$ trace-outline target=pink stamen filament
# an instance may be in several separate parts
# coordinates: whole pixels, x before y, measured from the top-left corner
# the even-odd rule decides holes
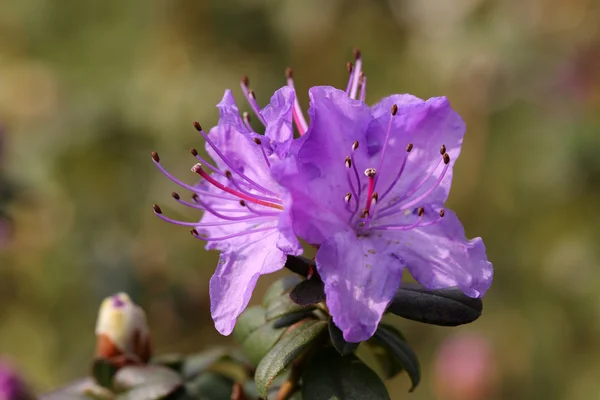
[[[202,129],[199,129],[199,131],[206,141],[226,164],[231,170],[233,172],[238,175],[243,179],[260,191],[266,194],[271,194],[269,195],[277,196],[276,194],[260,185],[245,175],[231,164],[231,163],[218,148],[214,143]]]
[[[250,94],[250,91],[247,85],[246,85],[243,80],[240,85],[245,97],[254,113],[258,118],[261,123],[265,126],[267,125],[267,124],[264,118],[260,113],[260,108],[257,103],[256,100],[253,95]]]
[[[210,183],[224,191],[234,195],[246,201],[269,207],[280,210],[284,210],[282,205],[273,203],[268,201],[264,201],[251,196],[232,189],[228,187],[217,181],[208,174],[204,170],[200,164],[196,164],[192,169],[192,170],[200,175]]]
[[[228,180],[240,193],[262,200],[275,203],[281,203],[280,199],[275,199],[255,194],[254,194],[243,189],[236,180],[232,177],[233,178]]]
[[[375,176],[368,177],[368,178],[367,201],[365,209],[365,211],[369,212],[370,210],[373,199],[373,195],[375,186]]]
[[[293,110],[293,118],[299,132],[300,136],[304,135],[308,129],[308,125],[304,117],[300,104],[298,100],[297,95],[295,95],[294,105]],[[293,77],[287,77],[287,83],[290,88],[296,92]]]
[[[203,237],[199,235],[192,233],[192,235],[198,239],[208,241],[216,241],[229,239],[246,235],[256,233],[268,231],[278,229],[275,227],[270,227],[266,228],[263,228],[245,231],[234,234],[221,237],[215,237],[211,238]]]

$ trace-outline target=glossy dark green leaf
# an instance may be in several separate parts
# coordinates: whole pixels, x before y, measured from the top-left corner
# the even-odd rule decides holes
[[[360,343],[351,343],[344,340],[342,331],[334,324],[333,319],[330,319],[328,324],[330,339],[332,344],[337,351],[343,356],[353,353],[358,347]]]
[[[412,349],[406,342],[398,330],[391,326],[384,324],[380,324],[373,338],[374,340],[378,341],[387,348],[391,355],[395,357],[402,366],[409,376],[412,384],[410,391],[412,392],[420,382],[420,365],[417,357],[415,353]]]
[[[183,383],[181,376],[169,368],[157,365],[145,365],[143,366],[129,366],[121,368],[114,377],[114,387],[117,392],[127,392],[127,395],[134,396],[130,399],[145,400],[160,399],[176,391]]]
[[[308,276],[312,266],[313,272],[315,272],[314,263],[311,259],[301,256],[287,256],[285,267],[291,271],[302,276],[306,277]]]
[[[180,372],[186,357],[181,354],[173,353],[168,353],[155,357],[151,360],[152,364],[155,364],[164,366],[179,372]]]
[[[155,383],[149,383],[145,385],[133,388],[126,392],[120,393],[116,396],[116,400],[184,400],[182,399],[191,400],[189,397],[185,396],[185,389],[181,386],[171,388],[163,382],[157,382]]]
[[[227,400],[231,399],[234,381],[217,373],[207,372],[200,375],[185,385],[187,392],[195,398],[205,400]]]
[[[286,328],[274,328],[273,323],[269,323],[251,333],[242,344],[242,349],[251,364],[255,366],[258,365],[263,358],[273,347],[285,332]]]
[[[297,304],[293,302],[290,298],[289,294],[286,293],[272,300],[266,310],[266,320],[269,321],[291,314],[306,310],[312,310],[315,306],[309,306],[305,307]]]
[[[312,309],[303,309],[303,310],[288,314],[276,319],[272,322],[272,326],[276,328],[280,328],[287,327],[296,323],[306,318],[314,318],[314,314]]]
[[[241,344],[247,339],[250,334],[266,324],[265,313],[264,308],[257,306],[253,306],[247,308],[237,319],[233,332],[233,336],[236,341]]]
[[[110,389],[112,389],[113,379],[119,368],[114,365],[114,364],[107,360],[99,358],[99,359],[94,360],[92,367],[92,376],[95,380],[97,384],[103,387]]]
[[[228,350],[224,348],[214,348],[204,352],[191,355],[185,358],[182,364],[181,372],[183,379],[187,380],[192,378],[204,371],[217,361],[228,355]]]
[[[302,383],[302,395],[304,399],[317,400],[385,400],[390,399],[389,395],[384,384],[376,374],[354,355],[343,356],[338,355],[335,351],[329,350],[317,353],[303,368]]]
[[[293,288],[290,294],[290,298],[295,303],[304,306],[313,305],[325,301],[324,283],[318,279],[309,279],[301,282]]]
[[[399,316],[412,320],[435,325],[446,326],[455,326],[472,322],[481,315],[483,306],[481,299],[477,299],[466,296],[459,288],[450,288],[434,290],[428,290],[417,284],[403,283],[390,304],[388,311]]]
[[[261,361],[257,367],[255,375],[255,380],[259,394],[265,398],[269,388],[274,379],[280,374],[299,356],[308,350],[327,326],[326,322],[315,320],[300,323],[285,335],[271,350]]]
[[[39,400],[113,400],[114,396],[109,390],[96,384],[92,378],[87,378],[80,380],[52,392],[40,396]]]
[[[356,354],[361,360],[382,377],[385,379],[390,379],[394,377],[403,370],[403,367],[395,356],[391,354],[387,347],[383,345],[378,341],[373,339],[371,339],[360,344],[356,352]]]
[[[296,275],[289,275],[270,285],[263,297],[262,307],[269,308],[271,302],[277,299],[286,293],[290,291],[298,284],[302,281],[302,278]]]

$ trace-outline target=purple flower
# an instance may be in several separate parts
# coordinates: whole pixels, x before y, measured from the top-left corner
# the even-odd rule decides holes
[[[391,95],[370,108],[365,104],[366,80],[361,70],[361,58],[359,52],[345,92],[329,87],[313,87],[310,91],[310,124],[298,151],[274,167],[273,174],[280,184],[288,189],[292,197],[291,216],[295,233],[308,242],[319,246],[316,257],[317,270],[325,283],[326,303],[335,322],[348,342],[360,342],[372,336],[388,305],[398,288],[405,266],[420,284],[430,289],[457,286],[470,297],[482,297],[490,286],[493,272],[481,238],[467,240],[461,224],[455,214],[444,207],[450,189],[453,165],[460,152],[465,124],[443,96],[425,101],[411,95]]]
[[[282,87],[272,96],[270,104],[260,110],[253,93],[248,88],[247,78],[242,78],[242,88],[251,107],[261,124],[265,126],[265,135],[260,135],[253,130],[248,113],[241,116],[231,92],[227,90],[218,106],[220,116],[218,124],[207,135],[198,123],[194,124],[206,142],[206,150],[214,162],[210,163],[203,159],[194,148],[190,151],[198,161],[191,169],[203,178],[197,185],[187,185],[171,175],[162,167],[158,154],[152,153],[153,160],[160,170],[172,181],[193,193],[192,201],[184,201],[177,192],[172,195],[181,204],[204,212],[201,222],[185,222],[174,220],[163,215],[159,206],[154,206],[156,215],[171,223],[191,227],[192,236],[207,242],[206,248],[220,250],[220,259],[215,273],[210,281],[211,313],[218,331],[226,336],[232,332],[236,319],[247,305],[260,275],[271,273],[283,268],[287,255],[299,255],[303,251],[291,228],[290,211],[290,197],[286,190],[273,180],[270,173],[272,166],[297,149],[293,139],[293,116],[296,105],[295,92],[291,87]]]
[[[0,400],[19,400],[29,398],[27,389],[14,370],[4,363],[0,362]]]

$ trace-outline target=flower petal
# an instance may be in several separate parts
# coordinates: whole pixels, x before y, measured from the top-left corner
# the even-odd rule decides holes
[[[237,246],[221,253],[219,262],[216,270],[210,281],[211,313],[217,330],[224,335],[228,335],[232,332],[237,318],[247,306],[257,281],[260,275],[271,273],[283,268],[287,256],[273,244],[279,239],[277,233],[271,233],[268,238],[263,235],[258,238],[254,238],[246,244]]]
[[[343,332],[345,341],[358,342],[366,340],[372,336],[377,328],[382,316],[401,283],[403,265],[398,255],[393,252],[386,242],[377,236],[365,237],[357,237],[351,230],[338,233],[321,245],[316,256],[317,269],[325,285],[326,303],[336,325]]]
[[[260,112],[267,123],[265,132],[265,136],[270,139],[273,149],[278,156],[282,158],[286,155],[289,150],[290,145],[293,138],[294,131],[292,122],[294,102],[296,97],[295,91],[286,85],[275,92],[271,98],[270,103]]]
[[[471,297],[482,297],[491,285],[493,276],[493,266],[487,259],[484,243],[481,238],[467,240],[462,226],[455,213],[446,208],[444,217],[437,224],[425,227],[413,229],[398,236],[401,248],[401,256],[406,261],[408,269],[415,279],[430,290],[457,286],[467,295]]]

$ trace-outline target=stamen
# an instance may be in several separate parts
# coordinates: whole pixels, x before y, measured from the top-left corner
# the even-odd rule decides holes
[[[361,73],[362,61],[360,50],[356,49],[354,51],[355,63],[355,67],[353,71],[353,80],[351,89],[350,94],[351,99],[356,99],[357,92],[358,88],[359,78]]]
[[[225,175],[232,185],[241,193],[254,198],[266,201],[280,204],[282,202],[278,199],[276,199],[259,195],[254,193],[249,192],[240,186],[240,182],[236,182],[231,172],[230,171],[226,171]]]
[[[409,208],[414,205],[419,203],[428,197],[440,184],[449,168],[450,157],[446,152],[444,155],[444,161],[445,165],[440,175],[432,187],[424,193],[415,199],[408,203],[403,206],[404,209]]]
[[[243,76],[240,85],[243,92],[252,110],[258,118],[261,123],[265,126],[267,125],[265,119],[260,113],[260,108],[257,103],[254,92],[251,90],[249,90],[249,80],[247,76]]]
[[[364,74],[360,76],[362,76],[361,83],[361,87],[360,96],[359,98],[361,102],[365,102],[366,96],[366,91],[367,79],[365,75]]]
[[[243,122],[245,126],[249,131],[254,132],[253,128],[251,125],[251,118],[249,113],[245,111],[242,114],[242,116]]]
[[[296,94],[295,98],[293,110],[293,118],[299,132],[300,136],[304,135],[308,129],[308,125],[305,119],[298,99]],[[296,93],[293,77],[293,70],[289,66],[286,70],[286,74],[287,82],[288,86]]]
[[[349,191],[345,196],[344,199],[346,203],[349,203],[352,197],[352,195]]]
[[[162,210],[161,209],[157,204],[153,204],[153,209],[156,214],[162,214]]]
[[[391,116],[386,133],[382,150],[381,151],[381,155],[376,170],[381,170],[388,145],[389,140],[393,121],[393,117],[397,114],[398,108],[397,104],[393,104],[391,108]]]
[[[177,201],[179,203],[185,206],[195,209],[207,211],[205,207],[201,205],[188,202],[174,196],[175,195],[179,196],[177,193],[173,192],[172,195]],[[212,208],[212,210],[233,213],[247,213],[247,210],[243,209],[223,208]],[[197,204],[199,201],[199,197],[196,193],[192,197]]]
[[[443,209],[442,208],[439,212],[439,215],[442,219],[445,215],[445,210]]]
[[[206,160],[199,156],[198,151],[194,148],[190,148],[190,152],[199,162],[208,167],[214,172],[220,175],[224,176],[223,172],[221,171],[216,167],[207,162]]]
[[[375,185],[376,170],[373,168],[369,168],[365,170],[365,174],[368,178],[367,201],[367,203],[364,211],[368,214],[372,204]]]
[[[203,130],[198,122],[194,122],[194,126],[218,155],[225,163],[228,167],[243,179],[263,193],[271,195],[277,197],[277,194],[265,188],[254,181],[245,175],[231,164],[231,162],[224,155],[209,137]]]
[[[180,197],[178,193],[174,192],[171,193],[173,194],[171,194],[174,199],[178,201],[180,200]]]
[[[407,146],[406,151],[410,153],[413,148],[413,144],[411,143],[410,142]]]
[[[258,138],[253,138],[254,142],[260,147],[263,157],[269,169],[271,166],[271,165],[268,159],[268,157],[262,145],[262,141]]]
[[[352,211],[347,205],[347,210],[352,213],[354,213],[358,210],[359,202],[359,195],[356,190],[349,170],[346,175],[349,187],[350,187],[351,193],[356,199],[356,205]],[[350,169],[353,165],[352,159],[346,156],[345,163],[346,168]],[[356,171],[357,184],[360,188],[360,182],[357,171],[355,166],[354,170]],[[349,198],[347,202],[349,206]]]
[[[406,165],[408,157],[408,152],[409,154],[412,149],[413,146],[410,142],[407,147],[407,154],[404,158],[401,166],[395,178],[392,182],[388,188],[381,197],[381,201],[387,194],[389,194],[391,191],[395,186],[401,177]]]
[[[266,201],[261,200],[239,192],[228,187],[224,185],[217,181],[204,171],[200,164],[197,164],[192,167],[192,171],[200,175],[209,182],[215,186],[226,192],[230,193],[240,198],[250,202],[281,210],[283,210],[283,205],[273,203]]]
[[[345,160],[345,165],[347,168],[351,168],[352,166],[352,162],[350,157],[348,155]]]
[[[249,214],[247,214],[243,216],[236,217],[225,215],[216,210],[217,209],[210,206],[205,202],[204,202],[198,198],[193,199],[198,202],[201,206],[203,206],[206,211],[217,217],[225,220],[234,221],[242,221],[246,220],[249,216]],[[222,211],[233,212],[233,209],[232,211],[226,210]],[[238,211],[242,211],[246,212],[245,210],[240,210]]]
[[[353,69],[353,65],[351,62],[347,62],[346,67],[349,74],[349,78],[346,89],[346,93],[349,97],[351,89],[353,81],[353,72],[352,74]]]
[[[244,223],[249,223],[266,222],[271,220],[270,218],[266,218],[258,216],[245,217],[242,219],[234,221],[224,221],[205,223],[193,222],[189,222],[181,221],[166,217],[161,213],[154,213],[161,219],[172,224],[182,226],[199,227],[203,227],[224,226],[237,224]]]
[[[351,162],[354,172],[357,183],[358,188],[357,189],[357,202],[359,199],[362,191],[362,187],[359,174],[356,163],[354,159],[354,152],[358,149],[359,145],[359,141],[354,141],[351,148],[352,148],[351,156]]]
[[[266,212],[258,210],[252,207],[248,204],[245,204],[245,206],[248,210],[254,214],[261,216],[268,217],[275,217],[279,215],[279,212]]]
[[[263,228],[251,230],[243,231],[235,234],[219,237],[209,238],[200,236],[196,229],[191,229],[191,234],[198,239],[206,241],[217,241],[229,239],[246,235],[255,233],[264,232],[277,229],[277,227],[266,227],[268,228]]]
[[[440,154],[443,156],[446,152],[446,146],[443,144],[442,143],[440,150]]]
[[[372,204],[375,205],[376,205],[376,204],[378,200],[378,193],[376,192],[374,192],[372,196]]]

